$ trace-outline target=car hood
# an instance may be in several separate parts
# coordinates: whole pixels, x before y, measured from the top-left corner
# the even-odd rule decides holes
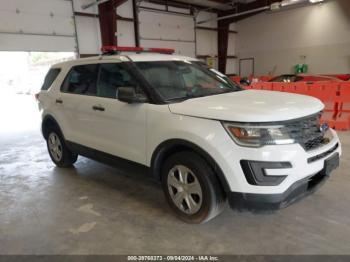
[[[196,117],[228,121],[241,122],[269,122],[290,120],[299,118],[314,114],[322,110],[324,106],[320,100],[309,96],[287,93],[270,91],[250,90],[241,91],[190,99],[184,101],[179,103],[170,104],[169,108],[172,113]]]

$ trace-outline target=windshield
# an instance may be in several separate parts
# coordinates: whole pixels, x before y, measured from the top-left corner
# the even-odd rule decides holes
[[[160,94],[165,101],[178,100],[218,94],[242,90],[239,86],[234,83],[227,77],[216,70],[210,69],[195,62],[185,61],[156,61],[152,62],[135,62],[135,64],[149,84]]]

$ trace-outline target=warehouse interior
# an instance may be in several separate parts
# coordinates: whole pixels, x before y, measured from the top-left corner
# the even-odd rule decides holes
[[[350,225],[349,169],[350,165],[350,100],[346,95],[350,89],[350,1],[342,0],[176,0],[0,0],[0,255],[189,255],[349,255]],[[326,184],[311,196],[277,212],[264,214],[242,213],[227,208],[215,219],[200,225],[186,224],[172,215],[159,185],[147,176],[126,168],[110,166],[82,157],[69,169],[58,168],[51,162],[41,130],[41,118],[35,96],[39,91],[49,68],[56,63],[101,55],[101,46],[108,46],[174,48],[175,54],[196,58],[242,85],[244,79],[248,81],[249,88],[288,92],[285,86],[261,82],[277,76],[303,73],[312,76],[326,76],[335,88],[333,101],[323,87],[324,94],[314,95],[327,105],[322,119],[338,132],[342,146],[341,166],[333,172]],[[303,83],[307,91],[298,92],[309,96],[316,81]],[[297,72],[299,64],[304,68]]]

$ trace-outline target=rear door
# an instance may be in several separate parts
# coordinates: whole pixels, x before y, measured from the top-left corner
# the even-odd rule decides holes
[[[99,65],[95,63],[96,64],[78,65],[74,66],[71,68],[62,84],[60,93],[56,100],[56,104],[60,109],[60,114],[64,120],[64,131],[65,139],[82,145],[89,146],[94,145],[91,141],[95,137],[92,137],[93,132],[89,129],[94,127],[93,122],[95,121],[91,113],[93,112],[92,108],[95,102],[97,87],[97,81]]]

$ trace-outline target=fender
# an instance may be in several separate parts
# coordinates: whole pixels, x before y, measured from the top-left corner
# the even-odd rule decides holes
[[[60,127],[60,126],[56,120],[52,115],[48,114],[46,115],[45,116],[42,121],[41,128],[42,133],[45,139],[46,139],[47,134],[45,134],[45,123],[48,121],[52,122],[59,130],[59,131],[63,137],[65,141],[64,133],[63,135],[63,133]]]
[[[229,185],[224,174],[219,166],[213,158],[206,151],[195,144],[191,142],[185,140],[179,139],[171,139],[163,142],[156,148],[152,155],[151,162],[151,168],[150,170],[155,179],[159,181],[161,180],[161,165],[166,158],[173,153],[186,150],[190,150],[195,152],[207,161],[213,169],[217,175],[222,186],[225,192],[231,192]]]

